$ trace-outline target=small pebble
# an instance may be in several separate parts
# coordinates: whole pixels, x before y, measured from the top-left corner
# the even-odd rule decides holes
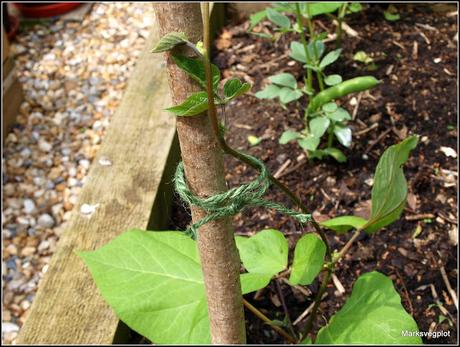
[[[42,227],[43,228],[50,228],[54,226],[54,219],[48,214],[42,214],[38,219],[38,225]]]

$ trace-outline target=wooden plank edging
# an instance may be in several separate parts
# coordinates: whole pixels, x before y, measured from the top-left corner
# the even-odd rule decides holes
[[[95,249],[105,244],[127,229],[134,228],[146,229],[149,225],[161,223],[150,220],[154,203],[162,205],[166,204],[158,193],[163,174],[168,163],[170,151],[175,141],[175,118],[161,110],[170,105],[170,100],[165,71],[163,55],[149,53],[158,38],[156,27],[152,32],[130,78],[128,86],[121,103],[115,114],[82,190],[68,227],[62,235],[45,275],[41,281],[28,318],[18,337],[18,344],[112,344],[117,329],[118,319],[100,295],[88,270],[74,251]],[[89,216],[82,214],[80,209],[83,204],[97,206],[94,213]],[[112,165],[100,165],[101,158],[110,161]]]

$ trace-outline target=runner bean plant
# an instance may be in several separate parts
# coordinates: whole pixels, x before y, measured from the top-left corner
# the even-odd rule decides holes
[[[336,2],[325,3],[275,3],[274,7],[270,7],[253,15],[249,30],[253,30],[258,23],[266,18],[274,24],[278,35],[293,32],[300,35],[300,42],[294,40],[290,44],[290,57],[303,65],[305,72],[303,83],[299,83],[294,75],[285,72],[269,77],[270,84],[255,94],[258,99],[273,99],[277,98],[284,109],[286,104],[299,100],[304,96],[307,100],[307,106],[304,113],[304,129],[300,131],[286,130],[278,140],[282,145],[295,140],[307,153],[310,158],[317,158],[321,159],[326,156],[331,156],[340,162],[346,161],[346,157],[341,150],[333,146],[335,137],[344,147],[350,147],[352,139],[352,129],[346,124],[352,118],[346,109],[338,105],[335,101],[347,95],[368,90],[378,85],[380,81],[371,76],[358,77],[345,81],[337,74],[326,74],[326,70],[339,59],[342,51],[340,47],[342,39],[342,25],[346,14],[360,11],[362,6],[358,3]],[[337,21],[336,44],[338,48],[326,53],[326,47],[323,41],[327,36],[327,32],[316,33],[313,18],[319,15],[327,15]],[[321,138],[327,133],[327,143],[325,148],[319,149]],[[282,13],[286,13],[297,19],[295,24],[291,25],[290,18]],[[316,76],[317,87],[315,90],[314,77]],[[337,16],[332,15],[337,12]]]
[[[315,231],[304,234],[296,243],[292,263],[288,262],[288,242],[281,231],[271,229],[263,230],[250,237],[236,236],[236,242],[245,271],[241,275],[241,291],[243,295],[257,291],[284,276],[291,286],[311,286],[323,273],[320,286],[313,301],[314,305],[304,327],[296,330],[288,320],[281,322],[272,320],[245,300],[246,308],[267,323],[290,343],[343,344],[359,343],[364,344],[417,344],[422,342],[415,334],[418,330],[416,322],[405,310],[391,280],[381,272],[373,271],[359,275],[346,302],[313,337],[312,330],[320,302],[334,272],[340,267],[341,261],[356,239],[363,233],[372,234],[398,220],[405,206],[408,190],[402,167],[417,144],[418,136],[411,136],[400,143],[390,146],[381,157],[375,170],[370,217],[366,219],[356,216],[341,216],[319,223],[315,222],[300,200],[295,200],[303,211],[298,213],[266,201],[263,206],[274,208],[296,218],[302,224],[310,223]],[[196,241],[189,234],[177,231],[148,231],[133,229],[125,232],[98,250],[78,253],[88,267],[102,295],[123,322],[134,330],[157,344],[207,344],[211,342],[206,296]],[[220,71],[211,65],[207,54],[202,56],[203,48],[191,42],[181,33],[169,33],[160,40],[153,52],[173,51],[174,62],[200,85],[203,90],[195,93],[182,103],[166,109],[179,117],[193,117],[207,110],[207,98],[215,100],[216,105],[221,105],[248,91],[250,86],[235,79],[229,79],[219,91]],[[181,196],[207,210],[209,218],[205,222],[222,216],[223,210],[228,215],[234,215],[252,203],[256,204],[271,183],[284,187],[269,174],[262,162],[259,168],[262,174],[254,181],[219,195],[203,199],[195,197],[187,188],[180,165],[176,174],[176,188]],[[317,94],[308,107],[315,110],[345,92],[339,89],[357,90],[353,80]],[[342,249],[332,250],[325,235],[326,228],[332,233],[343,234],[355,231]],[[261,162],[254,158],[226,147],[222,128],[217,135],[223,150],[253,166]],[[189,57],[174,54],[174,47],[183,45],[191,46],[197,57]],[[194,230],[204,223],[202,219],[188,230]],[[236,202],[244,198],[246,203],[235,209]],[[293,194],[285,187],[284,191],[292,198]],[[211,200],[216,204],[209,208]]]

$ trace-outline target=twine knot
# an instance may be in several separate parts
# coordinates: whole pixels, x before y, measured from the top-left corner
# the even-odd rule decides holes
[[[231,189],[225,192],[205,198],[200,198],[192,193],[189,188],[185,179],[183,163],[178,164],[175,175],[175,188],[181,198],[190,205],[196,206],[202,209],[208,213],[206,216],[188,227],[185,233],[196,239],[198,229],[203,225],[211,221],[226,217],[235,215],[248,207],[260,206],[274,209],[281,213],[295,218],[299,223],[304,224],[311,221],[311,214],[307,214],[286,208],[282,205],[266,200],[262,198],[270,186],[269,173],[265,165],[258,159],[246,154],[242,154],[248,159],[256,165],[260,170],[259,176],[254,180],[240,186]]]

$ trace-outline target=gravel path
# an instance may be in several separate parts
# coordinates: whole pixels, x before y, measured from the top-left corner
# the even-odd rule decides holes
[[[92,161],[100,145],[111,118],[121,99],[131,71],[143,47],[153,21],[152,5],[147,3],[104,3],[94,5],[82,23],[54,21],[46,25],[35,25],[22,31],[12,45],[18,75],[23,87],[26,101],[22,105],[17,119],[18,124],[6,138],[3,155],[3,226],[2,230],[3,244],[2,272],[3,276],[3,306],[2,343],[13,344],[20,328],[26,319],[39,282],[45,272],[60,235],[66,226]]]

